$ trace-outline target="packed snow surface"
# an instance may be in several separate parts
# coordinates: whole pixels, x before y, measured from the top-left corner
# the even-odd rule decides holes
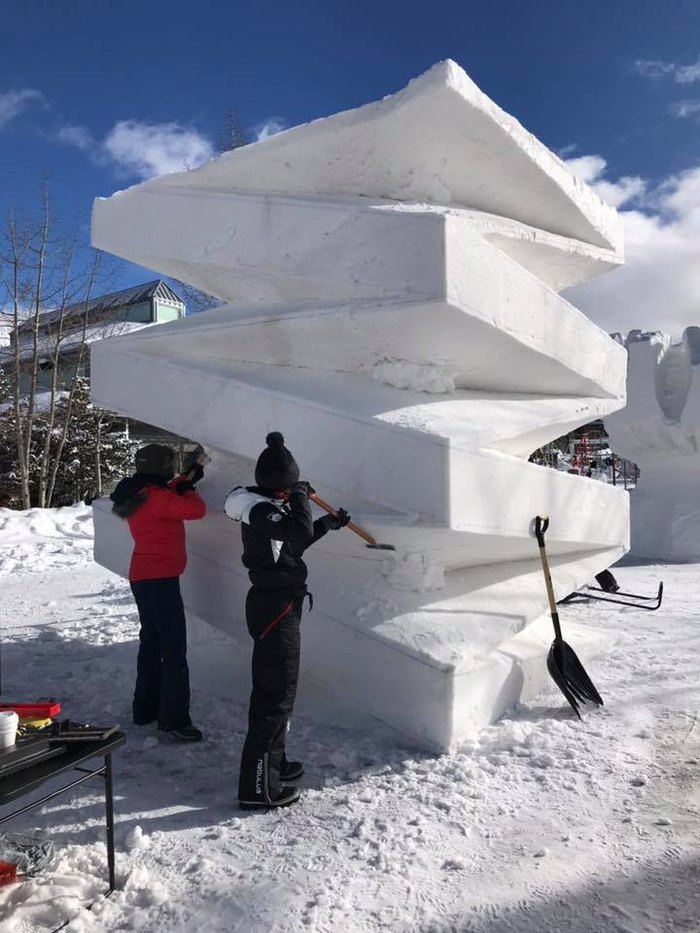
[[[129,742],[116,756],[117,890],[107,901],[102,788],[88,784],[9,824],[13,831],[46,832],[60,848],[56,864],[35,880],[0,889],[0,929],[5,933],[41,933],[70,919],[69,931],[242,931],[470,931],[474,933],[656,933],[698,930],[699,806],[698,651],[697,566],[626,566],[615,571],[625,589],[652,593],[663,577],[668,596],[658,613],[617,609],[601,604],[562,607],[562,624],[575,620],[617,640],[617,648],[588,666],[607,706],[577,722],[553,686],[529,705],[515,709],[452,754],[434,758],[417,752],[383,726],[360,731],[339,710],[325,720],[295,717],[288,748],[307,763],[303,801],[287,811],[243,815],[235,804],[237,766],[245,729],[246,703],[212,695],[196,684],[192,709],[208,738],[199,748],[171,744],[150,727],[131,727],[129,714],[138,625],[128,585],[91,561],[89,510],[79,507],[48,512],[0,512],[3,674],[9,694],[59,696],[66,717],[123,723]],[[220,654],[230,649],[224,636],[216,634]]]

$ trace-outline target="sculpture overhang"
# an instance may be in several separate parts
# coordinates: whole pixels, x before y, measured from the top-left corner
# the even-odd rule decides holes
[[[290,129],[267,139],[229,152],[197,169],[170,174],[138,185],[141,192],[180,187],[222,192],[234,190],[238,192],[339,197],[346,196],[457,207],[487,212],[609,251],[613,261],[622,261],[623,236],[619,215],[571,171],[566,164],[482,92],[455,61],[448,60],[437,64],[402,90],[379,101]]]

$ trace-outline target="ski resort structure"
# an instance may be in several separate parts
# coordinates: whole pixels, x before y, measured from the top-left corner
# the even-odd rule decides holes
[[[575,427],[620,409],[625,402],[625,350],[559,295],[560,290],[607,271],[623,261],[619,218],[565,164],[479,90],[459,66],[447,60],[380,102],[313,122],[222,156],[199,169],[161,177],[95,203],[92,240],[97,247],[188,282],[229,303],[216,310],[93,347],[92,391],[95,403],[203,443],[213,459],[199,488],[211,511],[188,532],[189,565],[182,586],[188,613],[232,635],[247,658],[251,649],[242,616],[248,581],[240,562],[240,528],[222,513],[223,497],[236,485],[253,483],[253,465],[269,430],[281,430],[303,473],[325,500],[344,506],[376,539],[396,546],[393,553],[371,550],[348,531],[326,536],[307,555],[315,604],[303,623],[303,676],[407,733],[426,747],[445,749],[543,685],[551,628],[531,520],[538,512],[551,515],[548,542],[556,591],[563,597],[619,558],[628,547],[628,496],[618,488],[528,463],[532,451]],[[120,574],[126,571],[131,540],[104,500],[95,504],[97,560]]]
[[[698,475],[700,461],[700,327],[687,327],[679,340],[663,333],[632,331],[624,341],[628,352],[627,407],[606,420],[605,424],[613,450],[640,466],[640,481],[631,494],[631,552],[639,558],[672,562],[694,562],[700,560],[700,500],[698,496]]]

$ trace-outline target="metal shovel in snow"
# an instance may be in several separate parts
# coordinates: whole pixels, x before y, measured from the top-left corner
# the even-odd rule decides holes
[[[603,701],[573,649],[563,640],[545,545],[544,535],[549,525],[549,518],[545,516],[536,516],[534,520],[534,528],[539,550],[547,590],[550,612],[554,628],[555,637],[547,657],[547,668],[550,675],[566,698],[580,720],[579,704],[591,703],[599,706],[603,706]]]

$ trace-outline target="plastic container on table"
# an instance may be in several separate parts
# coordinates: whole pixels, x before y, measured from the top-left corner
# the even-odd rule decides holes
[[[0,749],[6,749],[14,746],[19,722],[19,718],[17,712],[10,710],[0,711]]]

